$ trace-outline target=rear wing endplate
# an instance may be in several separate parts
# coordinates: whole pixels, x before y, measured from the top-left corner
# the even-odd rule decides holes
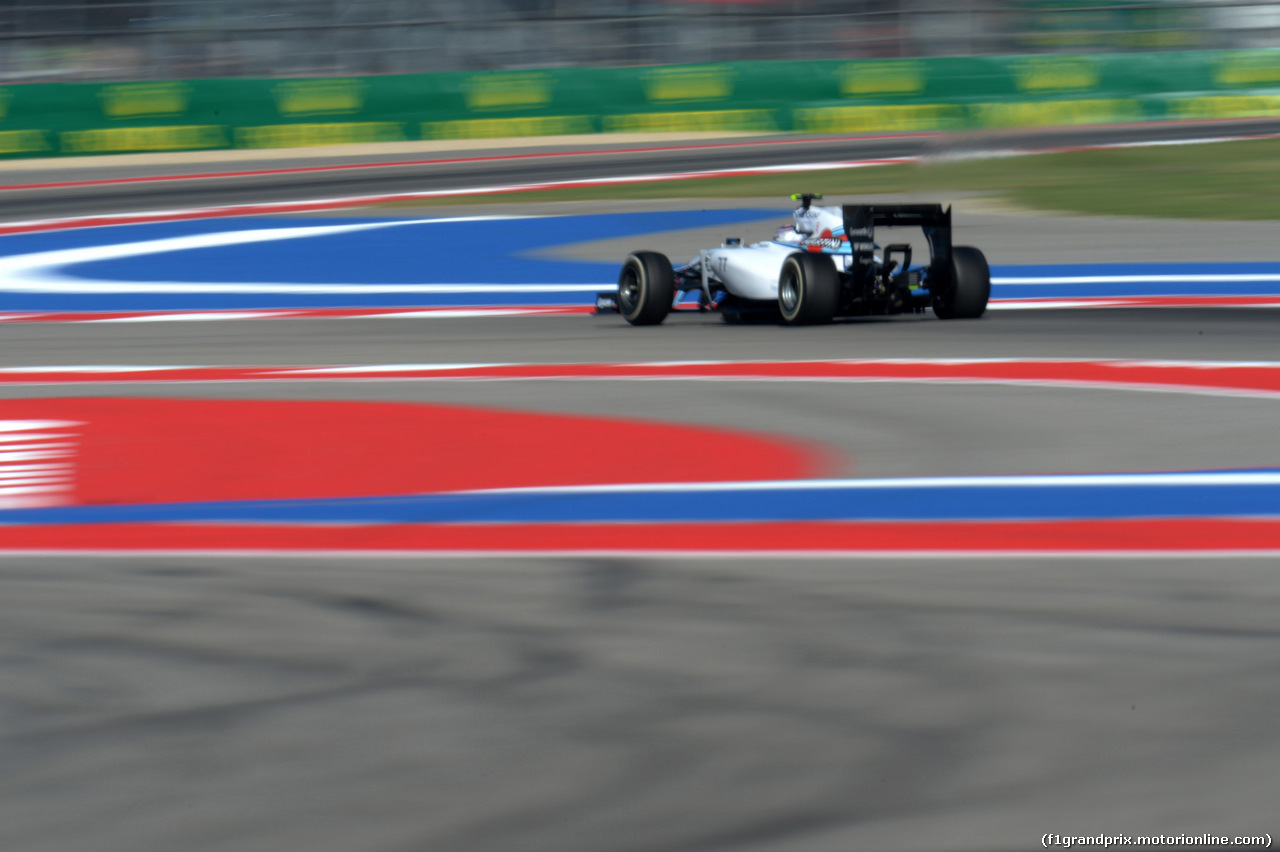
[[[930,248],[929,278],[938,285],[947,286],[952,275],[951,250],[951,207],[945,209],[939,204],[879,204],[875,205],[844,205],[842,209],[845,231],[853,257],[849,273],[860,281],[874,277],[875,226],[894,227],[906,227],[917,226],[921,228]]]

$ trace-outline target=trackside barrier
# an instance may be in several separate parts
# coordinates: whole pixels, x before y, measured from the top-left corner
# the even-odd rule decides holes
[[[231,148],[267,148],[428,139],[465,139],[624,132],[741,131],[828,133],[945,131],[1148,121],[1266,117],[1280,115],[1280,50],[1250,50],[796,62],[772,61],[628,68],[586,68],[302,79],[212,79],[154,82],[21,84],[0,86],[0,156],[11,157]]]

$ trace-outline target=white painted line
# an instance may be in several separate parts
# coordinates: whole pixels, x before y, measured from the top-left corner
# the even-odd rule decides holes
[[[9,434],[0,434],[0,444],[25,444],[50,440],[64,441],[75,436],[64,433],[28,433],[15,431]]]
[[[301,312],[297,310],[279,310],[255,312],[227,310],[219,311],[155,314],[139,314],[133,316],[85,319],[80,321],[87,323],[146,323],[163,322],[241,320],[271,317],[282,318],[296,315]]]
[[[555,309],[525,308],[515,308],[511,309],[501,308],[436,308],[432,309],[410,310],[368,314],[369,318],[385,318],[389,319],[408,318],[461,318],[532,315],[548,313],[556,313]]]
[[[516,364],[502,363],[459,363],[455,364],[398,364],[325,367],[272,370],[265,373],[275,375],[311,375],[395,372],[444,371],[499,368],[504,367],[521,366]]]
[[[69,373],[132,373],[159,372],[177,370],[202,369],[197,366],[138,366],[116,365],[81,365],[59,366],[42,366],[0,367],[0,374],[52,373],[56,374]],[[59,425],[80,425],[75,423],[63,423],[59,421],[21,421],[25,422],[44,422],[54,425],[38,428],[55,428]],[[1,425],[0,425],[0,431],[12,431]],[[2,425],[6,421],[0,421]]]
[[[65,505],[65,500],[58,495],[46,490],[36,494],[16,495],[8,495],[0,496],[0,509],[36,509]]]
[[[176,556],[221,559],[264,558],[295,559],[301,558],[374,559],[415,559],[428,571],[439,559],[475,559],[514,558],[531,559],[564,558],[571,559],[618,558],[689,559],[795,559],[816,560],[829,559],[890,560],[913,559],[1066,559],[1093,560],[1099,558],[1144,560],[1149,559],[1272,559],[1280,557],[1280,549],[1115,550],[1111,549],[1045,550],[857,550],[695,550],[591,549],[575,550],[553,549],[536,550],[360,549],[310,550],[256,549],[197,549],[79,548],[25,549],[0,549],[0,558],[59,557],[72,556],[98,558],[170,558]],[[1,504],[0,508],[15,508]]]
[[[475,216],[381,221],[351,224],[249,229],[196,234],[115,244],[86,246],[0,257],[0,291],[27,293],[96,294],[181,293],[366,294],[379,293],[568,292],[598,292],[600,285],[562,284],[536,285],[506,284],[415,284],[385,285],[330,283],[305,284],[268,282],[254,283],[206,282],[126,281],[82,279],[64,274],[61,270],[71,265],[184,251],[321,237],[397,227],[479,221],[504,221],[534,218],[527,216]]]
[[[1241,273],[1239,274],[1177,274],[1042,276],[1029,277],[1003,276],[991,277],[992,284],[1011,285],[1111,284],[1160,283],[1257,283],[1280,282],[1280,273]],[[1124,294],[1114,298],[1127,298]]]
[[[80,425],[80,423],[75,421],[43,420],[0,420],[0,433],[40,431]],[[0,368],[15,371],[32,368]],[[37,371],[45,371],[50,368],[33,368]]]
[[[61,504],[71,491],[76,436],[59,430],[82,424],[71,421],[14,419],[0,421],[0,505],[9,508],[29,508]]]
[[[1024,302],[1013,300],[991,300],[986,309],[1000,311],[1045,310],[1061,309],[1122,307],[1131,304],[1118,297],[1114,299],[1106,298],[1084,298],[1077,300],[1066,299],[1054,300],[1038,300],[1031,302]]]
[[[1092,149],[1116,149],[1158,147],[1169,147],[1206,144],[1215,144],[1227,142],[1244,141],[1275,138],[1277,134],[1259,134],[1257,135],[1218,136],[1187,139],[1160,140],[1114,143],[1104,143],[1087,146]]]
[[[932,162],[944,162],[1021,157],[1104,150],[1214,144],[1243,141],[1252,141],[1277,138],[1280,134],[1268,133],[1259,134],[1203,137],[1190,139],[1172,139],[1109,143],[1099,143],[1039,149],[1013,148],[984,150],[956,153],[948,153],[920,158]]]
[[[734,482],[672,482],[511,488],[466,490],[446,493],[483,495],[498,494],[555,494],[684,493],[774,491],[874,490],[911,488],[932,489],[964,487],[987,488],[1011,488],[1129,486],[1280,485],[1280,471],[1246,471],[1242,472],[1189,472],[1114,474],[1013,475],[994,476],[754,481]]]
[[[73,454],[70,451],[62,450],[60,451],[32,451],[28,452],[18,451],[0,451],[0,465],[9,461],[29,461],[47,459],[64,458]]]

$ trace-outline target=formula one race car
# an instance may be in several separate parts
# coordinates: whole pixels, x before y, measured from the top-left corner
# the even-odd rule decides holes
[[[751,315],[778,316],[787,325],[826,323],[837,317],[922,312],[930,306],[939,318],[975,318],[984,314],[990,293],[990,272],[985,256],[976,248],[951,244],[951,211],[936,204],[850,205],[818,208],[811,203],[822,196],[807,193],[791,196],[801,204],[794,212],[794,224],[779,228],[773,240],[743,246],[739,240],[727,240],[721,247],[702,251],[687,264],[674,268],[666,256],[653,251],[636,251],[624,261],[616,292],[598,294],[597,309],[616,309],[632,325],[660,324],[675,304],[679,304],[687,293],[697,292],[699,309],[721,311],[727,320]],[[874,227],[918,226],[922,230],[931,255],[927,264],[913,266],[911,244],[876,245]]]

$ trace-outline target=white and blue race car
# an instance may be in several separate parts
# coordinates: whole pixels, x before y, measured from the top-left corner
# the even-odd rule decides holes
[[[951,211],[936,204],[849,205],[822,208],[811,203],[822,196],[808,193],[791,196],[801,204],[794,212],[794,224],[779,228],[773,239],[748,245],[730,239],[718,248],[703,250],[685,266],[673,267],[666,255],[651,251],[637,251],[626,257],[615,292],[599,294],[597,306],[616,309],[632,325],[660,324],[687,293],[697,293],[699,308],[720,310],[728,320],[748,315],[780,316],[787,325],[826,323],[839,316],[858,316],[921,312],[931,307],[938,318],[977,318],[985,312],[990,292],[990,272],[985,256],[977,248],[951,245]],[[920,227],[930,250],[928,264],[913,265],[910,244],[876,245],[875,227]]]

